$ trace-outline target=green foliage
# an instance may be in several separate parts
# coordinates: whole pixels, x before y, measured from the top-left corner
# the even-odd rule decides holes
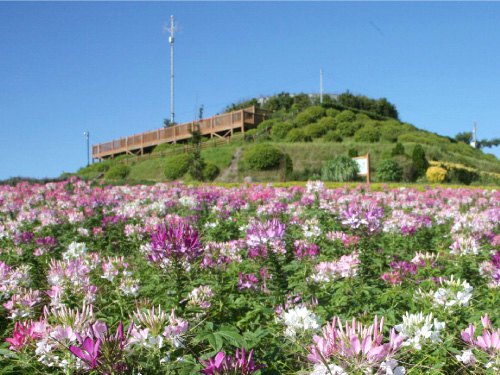
[[[278,169],[285,157],[285,154],[277,148],[268,144],[256,144],[245,149],[244,153],[239,164],[239,169],[243,171],[246,170],[253,170],[258,171]]]
[[[270,111],[275,111],[282,110],[289,111],[294,103],[294,99],[288,94],[290,93],[282,92],[268,99],[263,105],[263,109]]]
[[[473,182],[479,180],[479,175],[475,172],[460,168],[450,168],[447,173],[447,180],[452,183],[469,185]]]
[[[328,108],[326,111],[326,116],[333,118],[335,118],[341,111],[337,109],[333,108]]]
[[[352,158],[354,157],[358,157],[359,155],[358,150],[354,148],[350,148],[348,151],[348,157]]]
[[[179,154],[166,159],[164,165],[164,172],[166,179],[172,181],[180,178],[185,175],[188,171],[192,159],[191,155],[187,154]]]
[[[359,130],[362,125],[361,125],[357,123],[347,122],[342,122],[337,124],[337,129],[343,137],[351,137]]]
[[[234,111],[248,108],[254,106],[258,108],[261,106],[256,98],[252,98],[252,99],[242,101],[235,103],[233,103],[226,107],[225,112],[230,112]]]
[[[365,126],[356,132],[354,137],[357,142],[363,142],[374,143],[379,141],[380,137],[380,132],[375,128],[371,126]]]
[[[425,152],[423,148],[420,144],[417,144],[414,148],[412,154],[412,160],[414,165],[417,170],[417,173],[419,177],[424,175],[426,172],[429,165],[429,164],[426,158]]]
[[[456,141],[464,142],[464,143],[468,144],[471,142],[472,138],[472,132],[461,132],[456,135],[455,138]]]
[[[317,122],[307,126],[303,129],[306,136],[312,139],[319,138],[323,136],[329,130],[327,126],[324,125],[319,122]]]
[[[203,170],[203,180],[206,181],[212,181],[219,175],[220,171],[217,165],[210,163],[206,163]]]
[[[411,158],[406,155],[402,154],[398,154],[393,156],[393,158],[398,164],[401,168],[402,172],[402,181],[407,182],[415,182],[418,177],[418,172]]]
[[[340,155],[331,160],[327,161],[324,165],[322,169],[321,179],[324,181],[329,181],[344,182],[351,181],[355,180],[359,172],[359,168],[357,163],[348,156]]]
[[[353,108],[370,112],[383,116],[398,119],[398,113],[395,106],[389,102],[385,98],[377,99],[377,100],[368,98],[368,97],[360,95],[354,95],[348,92],[338,95],[337,101],[341,104],[347,107]]]
[[[337,124],[334,118],[329,116],[326,116],[322,118],[316,123],[329,130],[336,130],[337,126]]]
[[[274,125],[271,131],[272,138],[276,140],[283,140],[291,129],[293,129],[294,126],[289,122],[282,122],[275,125]]]
[[[109,168],[109,169],[105,174],[104,178],[111,180],[121,180],[126,178],[130,172],[130,167],[126,165],[122,164],[116,164]]]
[[[401,155],[405,155],[405,149],[402,143],[397,143],[393,149],[391,150],[391,154],[392,156]]]
[[[323,138],[324,141],[327,142],[342,142],[343,139],[339,131],[337,130],[329,130]]]
[[[402,180],[403,174],[402,169],[396,161],[391,159],[386,159],[379,163],[376,170],[376,177],[378,181],[385,182],[398,182]]]
[[[294,128],[296,129],[291,129],[288,133],[285,140],[288,142],[309,142],[312,140],[311,136],[306,133],[305,129],[299,128]]]
[[[348,110],[344,110],[338,114],[335,118],[337,124],[346,122],[349,123],[353,122],[356,120],[356,116],[352,111]]]
[[[410,143],[408,142],[423,144],[432,145],[441,144],[441,145],[450,143],[449,139],[432,133],[421,131],[414,131],[406,133],[398,136],[398,141],[402,143]]]
[[[307,125],[311,124],[317,121],[325,115],[325,109],[319,106],[313,106],[309,107],[298,114],[293,121],[293,124],[297,127],[303,127]]]

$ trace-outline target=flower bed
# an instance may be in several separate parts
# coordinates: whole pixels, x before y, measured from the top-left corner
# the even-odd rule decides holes
[[[500,369],[500,234],[500,193],[493,190],[431,188],[420,190],[405,188],[371,191],[365,186],[328,189],[321,183],[309,183],[304,187],[239,186],[235,187],[200,186],[190,187],[179,184],[158,184],[154,186],[92,186],[80,180],[38,185],[0,186],[0,374],[66,374],[70,373],[93,374],[415,374],[498,373]]]

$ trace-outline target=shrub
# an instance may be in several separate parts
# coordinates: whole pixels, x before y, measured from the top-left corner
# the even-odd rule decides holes
[[[349,137],[353,136],[360,127],[360,125],[355,123],[347,122],[342,122],[337,124],[337,129],[343,137]]]
[[[358,142],[365,142],[374,143],[379,141],[380,137],[380,133],[378,130],[371,126],[367,126],[362,128],[355,133],[355,140]]]
[[[329,129],[325,126],[320,123],[321,122],[316,122],[318,123],[311,124],[307,126],[303,129],[306,136],[312,138],[310,139],[318,138],[322,137]]]
[[[401,181],[402,177],[402,169],[396,161],[391,159],[387,159],[380,162],[377,167],[376,173],[376,177],[378,181],[387,182],[397,182]]]
[[[325,115],[325,109],[319,106],[312,106],[299,113],[296,117],[294,121],[295,126],[300,127],[302,127],[315,122]]]
[[[358,151],[354,148],[352,148],[348,150],[348,156],[351,158],[359,156]]]
[[[273,127],[275,125],[281,122],[277,119],[268,119],[266,120],[265,120],[258,125],[256,129],[258,129],[259,132],[263,132],[270,131]]]
[[[412,154],[412,160],[414,165],[418,172],[418,177],[422,176],[426,173],[427,169],[429,166],[429,164],[425,156],[425,152],[421,145],[417,144],[414,148]]]
[[[316,123],[324,127],[328,130],[334,130],[337,128],[337,124],[334,118],[332,117],[327,116],[322,118]]]
[[[405,155],[405,149],[402,143],[397,143],[393,149],[391,151],[391,155],[394,156],[401,155]]]
[[[445,169],[440,167],[429,167],[426,172],[426,176],[428,181],[432,183],[440,183],[444,181],[446,177],[447,173]]]
[[[460,168],[450,168],[447,172],[447,181],[454,183],[469,185],[473,182],[479,180],[479,174],[475,172]]]
[[[106,179],[115,180],[125,179],[128,175],[130,172],[130,167],[126,165],[122,164],[116,164],[109,168],[110,169],[106,172],[105,177]]]
[[[188,154],[180,154],[167,158],[164,164],[164,173],[167,180],[174,180],[182,177],[188,172],[192,157]]]
[[[340,115],[340,111],[336,109],[332,108],[330,108],[326,110],[326,116],[333,118],[335,118],[339,113]]]
[[[323,138],[324,141],[327,142],[342,142],[343,139],[338,130],[329,130]]]
[[[341,112],[335,117],[335,120],[338,122],[336,123],[349,122],[354,122],[356,119],[356,115],[351,111],[349,110],[345,110]]]
[[[286,136],[289,131],[295,127],[289,122],[281,122],[283,123],[278,123],[272,127],[271,134],[273,139],[279,140],[283,140]]]
[[[322,174],[321,179],[324,181],[331,181],[342,182],[351,181],[355,180],[359,172],[359,168],[357,163],[348,156],[341,155],[336,157],[333,159],[326,162],[323,167],[321,173]]]
[[[203,180],[206,181],[212,181],[219,175],[220,171],[218,167],[214,164],[210,163],[206,163],[206,164],[203,170]]]
[[[402,172],[402,180],[405,182],[414,182],[417,180],[418,176],[418,172],[411,159],[411,158],[406,155],[395,155],[393,159],[396,161],[401,168]]]
[[[256,140],[257,136],[257,129],[251,129],[246,131],[245,130],[244,137],[244,141],[248,142],[252,142]]]
[[[240,161],[239,170],[271,170],[279,168],[283,159],[284,159],[285,155],[280,149],[268,144],[259,144],[248,147],[245,151],[243,156]]]
[[[290,130],[287,135],[285,140],[289,142],[308,142],[312,140],[310,136],[306,134],[305,130],[300,128],[296,128],[291,130]]]

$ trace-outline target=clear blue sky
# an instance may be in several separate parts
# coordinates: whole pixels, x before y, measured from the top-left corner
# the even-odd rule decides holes
[[[0,126],[1,148],[0,179],[13,176],[54,177],[65,171],[74,171],[86,164],[86,148],[83,131],[90,130],[92,144],[160,127],[170,112],[168,35],[162,31],[171,14],[175,15],[180,29],[176,38],[176,121],[192,121],[199,105],[204,104],[206,117],[221,112],[227,104],[244,99],[281,92],[319,92],[319,69],[324,68],[324,91],[338,93],[348,91],[376,98],[383,97],[396,104],[402,120],[438,133],[453,136],[460,131],[470,131],[473,121],[477,121],[479,138],[500,137],[500,3],[416,3],[248,2],[60,3],[2,3],[0,7]],[[485,150],[500,156],[499,148]]]

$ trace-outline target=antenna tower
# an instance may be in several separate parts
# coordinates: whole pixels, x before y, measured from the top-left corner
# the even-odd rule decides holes
[[[477,147],[477,143],[476,130],[477,132],[476,126],[476,122],[474,122],[473,125],[472,134],[472,138],[470,144],[473,148],[475,148]]]
[[[171,98],[170,104],[171,110],[170,121],[173,126],[175,123],[174,100],[174,36],[176,29],[174,22],[174,17],[172,14],[170,17],[170,27],[167,28],[167,31],[170,33],[169,40],[171,56],[170,67],[171,65],[170,78],[170,100]]]

